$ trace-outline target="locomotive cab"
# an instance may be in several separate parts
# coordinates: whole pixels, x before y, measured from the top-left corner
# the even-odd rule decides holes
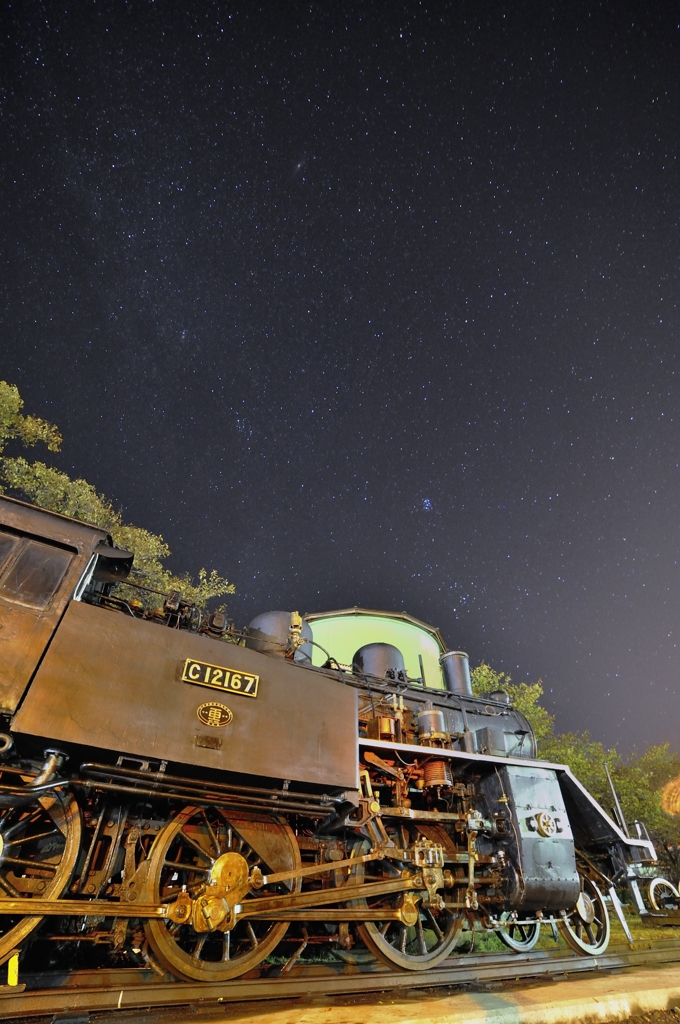
[[[24,503],[3,496],[0,529],[0,711],[11,715],[15,711],[92,557],[96,546],[110,540],[105,532],[63,516],[51,515]]]

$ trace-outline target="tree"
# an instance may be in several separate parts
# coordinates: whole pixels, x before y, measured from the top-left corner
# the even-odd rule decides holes
[[[39,442],[45,443],[50,451],[55,452],[59,450],[62,442],[62,437],[57,427],[45,421],[33,416],[26,416],[21,413],[24,403],[19,394],[17,387],[0,380],[0,453],[2,453],[8,441],[14,439],[19,439],[25,446],[33,446]]]
[[[525,716],[531,725],[539,745],[553,734],[554,717],[538,703],[543,693],[542,681],[532,684],[513,684],[509,675],[504,672],[497,672],[483,662],[471,671],[472,690],[475,695],[484,695],[496,690],[504,690],[509,693],[513,706]]]
[[[47,509],[85,521],[107,531],[117,545],[133,552],[135,557],[130,581],[163,593],[178,589],[185,598],[204,609],[209,600],[234,593],[234,587],[214,570],[200,569],[197,583],[187,574],[176,576],[162,564],[170,556],[170,549],[162,537],[140,527],[124,523],[121,512],[115,509],[108,498],[83,479],[72,480],[68,475],[39,461],[30,463],[21,455],[11,457],[4,454],[7,444],[15,440],[26,446],[44,443],[49,451],[58,452],[63,439],[56,426],[38,418],[22,414],[23,402],[16,387],[0,380],[0,493],[8,489]],[[158,595],[144,596],[144,603],[151,607],[159,603]]]

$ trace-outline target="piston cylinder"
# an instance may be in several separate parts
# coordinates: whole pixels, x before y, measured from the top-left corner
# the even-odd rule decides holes
[[[468,654],[460,651],[449,651],[441,656],[439,660],[442,668],[446,689],[450,692],[466,696],[472,696],[472,689],[470,675]]]

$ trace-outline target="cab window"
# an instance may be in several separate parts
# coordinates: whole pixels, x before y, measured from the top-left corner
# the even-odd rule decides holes
[[[11,602],[35,608],[43,608],[47,606],[64,576],[73,557],[71,553],[65,550],[30,538],[25,543],[15,560],[6,571],[0,583],[0,597]],[[0,538],[0,565],[2,561],[3,545],[7,539],[15,539],[3,534]],[[5,560],[13,553],[10,548]]]

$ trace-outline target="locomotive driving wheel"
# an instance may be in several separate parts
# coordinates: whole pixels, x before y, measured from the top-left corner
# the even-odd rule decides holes
[[[177,814],[156,839],[149,855],[148,886],[150,900],[172,905],[183,892],[200,901],[216,870],[242,883],[238,903],[254,898],[248,890],[247,879],[252,867],[259,866],[263,873],[289,870],[300,866],[299,850],[291,829],[272,817],[242,812],[229,813],[217,808],[200,808],[189,806]],[[171,973],[182,979],[221,982],[246,973],[272,952],[287,931],[288,924],[245,919],[231,927],[225,921],[213,929],[197,930],[193,921],[152,920],[146,922],[145,929],[150,946],[158,959]],[[299,890],[300,879],[293,883],[258,888],[258,897]]]
[[[442,962],[453,950],[459,937],[463,921],[462,916],[447,909],[428,905],[425,893],[419,890],[412,893],[400,893],[353,901],[347,904],[352,907],[365,907],[374,910],[384,908],[391,911],[402,908],[405,920],[366,921],[358,925],[358,932],[367,949],[389,967],[414,971],[427,970]],[[352,868],[352,883],[398,878],[413,865],[385,859]],[[353,857],[368,852],[368,843],[362,842],[354,846]],[[409,841],[407,830],[402,825],[403,833],[397,840],[402,849]]]
[[[20,805],[0,811],[0,898],[31,898],[54,899],[62,895],[71,881],[81,845],[82,821],[79,808],[72,795],[56,793],[37,797]],[[2,915],[0,919],[0,959],[25,940],[44,919],[40,916],[11,917]],[[12,776],[12,784],[16,786],[16,776]]]
[[[500,916],[501,926],[498,930],[498,936],[507,947],[517,952],[527,952],[533,949],[536,945],[540,936],[540,921],[527,922],[519,918],[515,914],[504,912]]]
[[[595,883],[579,871],[580,883],[580,892],[574,909],[562,917],[557,924],[563,938],[574,951],[583,955],[598,955],[606,950],[610,937],[610,920],[603,896]]]

